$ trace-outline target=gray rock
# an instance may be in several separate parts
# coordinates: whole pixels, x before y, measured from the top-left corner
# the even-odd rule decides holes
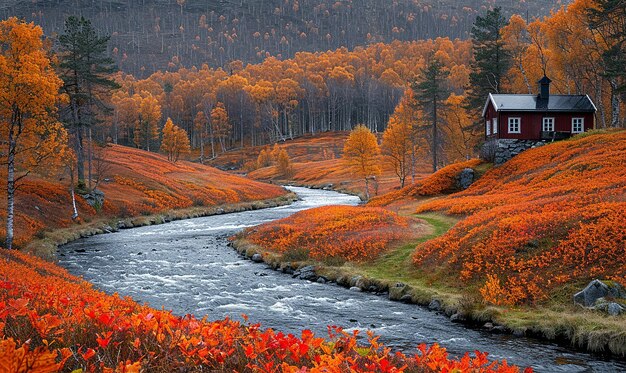
[[[607,309],[608,314],[612,316],[617,316],[624,312],[625,310],[625,308],[621,305],[617,303],[613,302],[612,302],[608,304]]]
[[[79,194],[84,200],[85,198],[86,203],[93,207],[97,209],[101,208],[103,205],[105,200],[105,196],[103,192],[97,189],[96,189],[84,194]]]
[[[252,255],[251,260],[258,263],[263,262],[263,258],[262,258],[261,254],[256,253]]]
[[[352,287],[350,287],[349,290],[354,291],[361,292],[362,290],[361,288],[354,286]]]
[[[355,276],[351,278],[349,283],[351,287],[359,286],[358,284],[362,282],[363,278],[362,276]]]
[[[456,313],[450,317],[450,321],[460,323],[460,322],[464,322],[466,319],[466,318],[463,314],[457,313]]]
[[[489,322],[485,323],[483,326],[483,328],[491,330],[489,329],[492,329],[494,327],[493,323]]]
[[[325,277],[322,276],[318,277],[318,278],[316,282],[319,283],[323,284],[327,283],[327,279]]]
[[[318,276],[316,275],[315,268],[315,267],[310,265],[301,268],[294,272],[293,277],[296,277],[304,280],[315,281],[317,280]]]
[[[496,333],[503,334],[507,332],[507,328],[501,325],[496,325],[498,326],[494,326],[490,331],[494,333]]]
[[[521,337],[525,336],[525,331],[520,329],[516,330],[514,330],[512,334],[513,334],[513,336],[517,337]]]
[[[396,283],[395,285],[389,288],[389,299],[392,300],[400,300],[405,293],[407,289],[407,285],[402,283]]]
[[[411,295],[409,294],[404,294],[399,300],[402,302],[408,303],[412,303],[413,301],[413,299]]]
[[[435,299],[434,299],[429,303],[428,307],[430,310],[437,311],[441,310],[441,303],[439,300]]]
[[[475,171],[471,168],[464,168],[459,174],[457,178],[457,180],[459,187],[463,190],[468,188],[474,181]]]
[[[597,279],[592,281],[581,291],[575,294],[573,298],[574,302],[585,307],[590,307],[594,306],[599,298],[611,297],[616,298],[622,298],[626,297],[626,293],[621,285],[612,282],[610,286]]]

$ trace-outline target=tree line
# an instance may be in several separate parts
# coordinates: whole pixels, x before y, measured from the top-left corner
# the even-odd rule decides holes
[[[345,47],[349,49],[380,42],[421,40],[442,37],[467,39],[475,17],[486,10],[485,2],[476,0],[456,0],[434,1],[399,0],[390,1],[370,0],[272,0],[218,1],[194,0],[160,1],[102,0],[90,2],[66,0],[34,1],[5,0],[0,7],[0,18],[17,15],[42,26],[46,34],[62,34],[67,15],[83,16],[92,20],[94,27],[111,36],[110,55],[122,70],[142,79],[158,70],[176,71],[181,67],[200,66],[205,63],[214,68],[221,67],[225,69],[231,60],[240,60],[246,63],[260,63],[270,55],[282,59],[291,58],[301,51],[325,51]],[[534,18],[549,14],[555,3],[545,0],[523,2],[503,2],[505,14],[522,14]]]
[[[533,82],[548,73],[557,93],[589,93],[599,107],[598,127],[623,126],[626,47],[625,4],[623,0],[577,0],[548,17],[527,24],[521,16],[506,19],[497,7],[476,18],[471,41],[440,39],[406,42],[378,43],[350,50],[343,48],[322,53],[299,52],[291,59],[266,58],[261,64],[246,64],[239,60],[230,61],[226,69],[203,66],[154,73],[144,80],[116,71],[114,60],[107,56],[108,36],[101,35],[87,19],[71,17],[66,20],[64,33],[55,40],[45,39],[41,27],[13,18],[0,22],[0,80],[1,160],[4,166],[2,179],[7,181],[7,247],[11,247],[14,197],[19,181],[32,172],[52,171],[56,164],[70,171],[72,192],[92,190],[93,141],[110,141],[166,153],[173,162],[192,149],[198,149],[200,162],[230,148],[274,143],[307,133],[351,130],[359,124],[373,132],[384,132],[384,142],[383,151],[395,160],[400,183],[413,174],[415,162],[431,157],[434,170],[449,162],[472,156],[482,136],[479,114],[488,92],[534,92]],[[392,155],[392,148],[405,149]]]

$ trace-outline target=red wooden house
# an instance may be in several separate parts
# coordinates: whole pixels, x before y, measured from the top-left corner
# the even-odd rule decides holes
[[[588,95],[550,95],[550,79],[544,76],[539,82],[540,87],[538,95],[526,94],[489,94],[483,110],[483,115],[485,126],[485,135],[488,140],[493,139],[544,140],[552,140],[566,138],[574,134],[581,133],[594,128],[596,107]]]

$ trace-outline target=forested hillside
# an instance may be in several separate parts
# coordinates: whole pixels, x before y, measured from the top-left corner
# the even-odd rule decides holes
[[[383,1],[377,0],[354,1],[316,0],[254,0],[232,1],[180,0],[93,0],[87,1],[65,0],[4,0],[0,6],[0,19],[17,15],[42,26],[47,35],[62,34],[64,19],[70,15],[81,15],[93,20],[95,26],[104,33],[111,35],[110,50],[122,70],[140,78],[168,66],[169,70],[207,63],[210,67],[227,67],[232,60],[240,60],[246,63],[258,63],[270,55],[289,59],[298,51],[322,51],[344,47],[350,49],[376,42],[420,40],[439,37],[467,39],[476,16],[492,6],[502,6],[507,17],[514,13],[524,15],[531,20],[548,14],[552,8],[568,2],[540,0],[523,2],[496,0],[487,1],[467,0],[462,1],[406,0]]]

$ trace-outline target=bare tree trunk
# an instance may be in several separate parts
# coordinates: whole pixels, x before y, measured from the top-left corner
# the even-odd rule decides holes
[[[367,202],[370,198],[369,189],[369,181],[367,176],[364,178],[365,182],[365,198]]]
[[[74,149],[77,159],[77,177],[79,185],[82,184],[84,187],[85,183],[84,157],[83,144],[83,128],[79,124],[74,130]]]
[[[432,158],[433,172],[436,172],[438,163],[437,156],[438,135],[437,124],[437,102],[436,98],[433,102],[433,120],[432,133],[433,137],[432,144]]]
[[[611,92],[611,127],[615,128],[620,127],[620,96],[618,92],[618,85],[617,80],[613,78],[610,80]]]
[[[14,216],[15,179],[14,173],[15,159],[15,155],[14,151],[16,144],[11,130],[9,133],[9,146],[7,174],[7,210],[6,233],[6,249],[12,249],[13,240]]]
[[[90,191],[92,187],[92,130],[90,126],[88,129],[88,147],[87,151],[88,159],[88,187]]]
[[[200,138],[200,163],[203,164],[204,164],[204,139],[203,134],[201,131]]]
[[[77,218],[79,216],[76,205],[75,193],[74,188],[75,190],[74,181],[74,172],[73,167],[69,166],[68,168],[70,173],[70,191],[72,202],[73,211],[72,218],[73,220]]]

